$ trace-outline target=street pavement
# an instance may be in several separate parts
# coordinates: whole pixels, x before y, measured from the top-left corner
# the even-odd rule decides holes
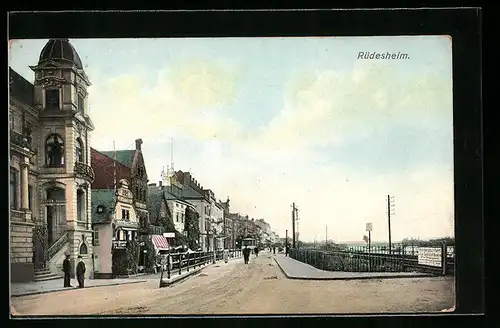
[[[15,297],[56,292],[69,291],[67,290],[77,289],[78,283],[76,279],[71,279],[70,285],[74,287],[67,288],[63,287],[63,278],[38,282],[11,283],[11,296]],[[132,276],[130,278],[118,279],[89,279],[85,280],[85,288],[100,287],[144,282],[149,281],[155,281],[158,285],[162,273],[154,273],[156,274],[141,275],[143,274]],[[194,272],[192,271],[188,273],[184,268],[180,278],[177,270],[172,270],[171,275],[171,279],[166,279],[166,272],[164,272],[164,281],[173,282]],[[229,261],[235,261],[240,258],[230,258]]]
[[[291,279],[314,280],[336,280],[359,279],[377,279],[417,277],[428,277],[433,275],[415,272],[348,272],[324,271],[307,264],[294,259],[283,254],[279,254],[275,256],[275,260],[287,278]]]
[[[17,314],[24,315],[153,315],[240,314],[331,314],[354,313],[406,313],[437,312],[452,308],[454,303],[454,277],[425,277],[384,279],[332,280],[296,280],[286,278],[277,264],[273,255],[265,252],[256,257],[252,254],[249,265],[243,264],[243,259],[207,266],[203,271],[167,288],[159,288],[157,279],[148,279],[142,283],[83,289],[71,290],[64,292],[16,297],[11,302]]]
[[[71,287],[67,288],[63,287],[63,279],[55,279],[51,280],[38,282],[16,283],[11,283],[11,296],[16,297],[30,295],[64,291],[66,290],[77,289],[78,283],[76,279],[71,279]],[[89,279],[85,280],[85,288],[108,286],[122,284],[138,283],[147,281],[139,276],[137,277],[126,279]]]

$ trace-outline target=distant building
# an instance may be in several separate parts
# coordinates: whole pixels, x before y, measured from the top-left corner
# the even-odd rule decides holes
[[[230,215],[230,201],[229,196],[226,201],[227,202],[221,202],[221,205],[223,209],[223,226],[224,244],[224,248],[227,249],[231,249],[235,248],[235,241],[233,232],[234,224],[233,226],[233,221]]]
[[[216,200],[214,192],[209,189],[205,189],[193,178],[189,172],[183,172],[179,170],[173,174],[173,181],[181,186],[177,191],[180,198],[194,205],[199,215],[200,238],[199,243],[200,247],[204,250],[214,250],[214,240],[217,234],[216,220],[222,220],[223,209],[219,208],[216,204]]]

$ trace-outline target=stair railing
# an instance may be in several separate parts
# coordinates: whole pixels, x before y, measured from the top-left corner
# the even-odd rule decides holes
[[[66,243],[68,240],[68,232],[65,232],[48,250],[48,258],[49,260],[53,258],[53,256],[59,252]]]

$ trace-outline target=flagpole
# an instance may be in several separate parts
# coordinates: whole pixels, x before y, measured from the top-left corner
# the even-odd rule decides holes
[[[116,221],[116,204],[117,200],[116,191],[117,191],[116,184],[117,186],[116,179],[116,154],[115,141],[113,141],[113,151],[114,155],[113,159],[113,186],[114,194],[113,192],[114,198],[114,205],[115,205],[113,213],[114,213],[113,216],[114,221]]]

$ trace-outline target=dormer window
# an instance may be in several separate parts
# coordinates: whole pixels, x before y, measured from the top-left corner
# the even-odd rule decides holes
[[[60,109],[60,90],[58,89],[48,89],[50,90],[45,90],[45,101],[46,101],[45,105],[46,109]]]
[[[104,206],[100,205],[98,206],[97,207],[97,213],[103,213],[104,211]]]

